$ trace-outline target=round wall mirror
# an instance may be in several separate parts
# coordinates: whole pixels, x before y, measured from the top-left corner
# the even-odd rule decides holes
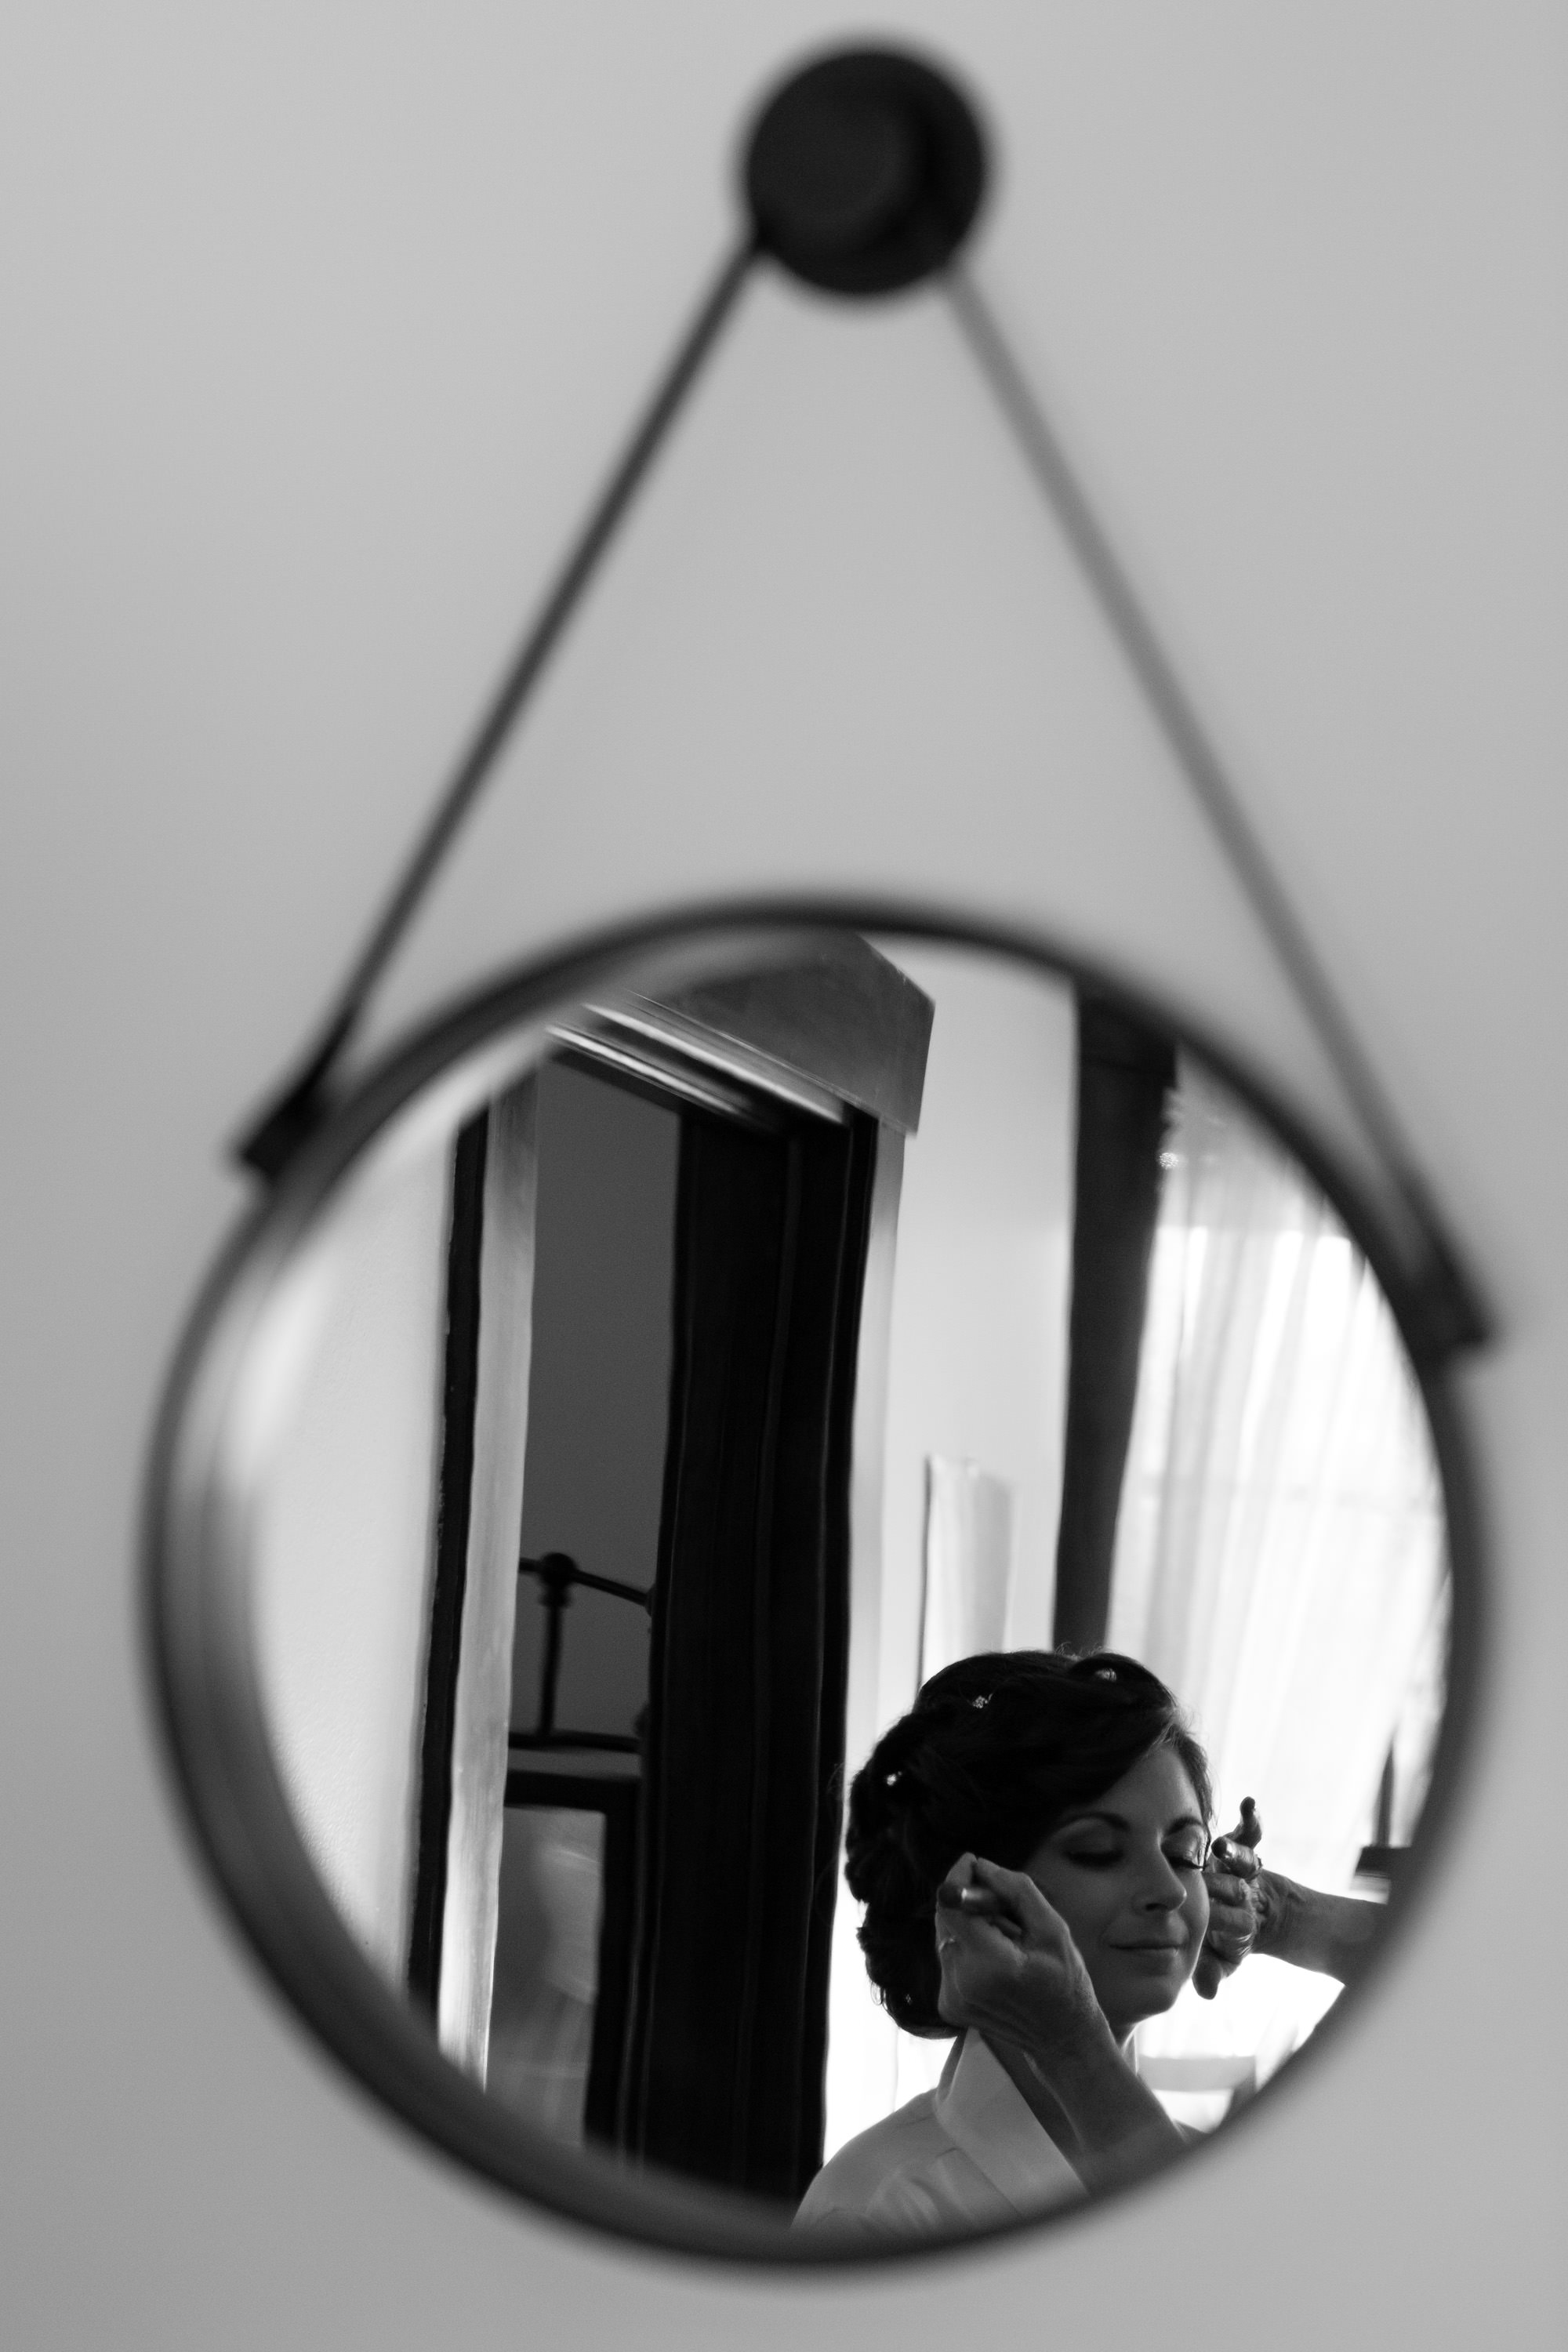
[[[795,2263],[889,2257],[1068,2216],[1265,2110],[1398,1927],[1448,1778],[1475,1591],[1447,1410],[1371,1219],[1254,1086],[1150,1007],[1033,944],[933,922],[793,909],[626,934],[506,981],[363,1080],[300,1154],[221,1264],[187,1337],[164,1411],[149,1517],[153,1643],[175,1768],[205,1856],[275,1979],[333,2053],[396,2112],[470,2165],[561,2212],[674,2247]]]

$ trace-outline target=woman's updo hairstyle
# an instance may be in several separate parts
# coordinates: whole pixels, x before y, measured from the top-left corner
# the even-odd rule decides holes
[[[1102,1795],[1153,1748],[1170,1745],[1190,1778],[1205,1822],[1213,1817],[1207,1760],[1166,1685],[1137,1662],[1112,1653],[1025,1652],[981,1654],[949,1665],[922,1686],[912,1710],[888,1730],[851,1784],[845,1874],[851,1892],[867,1908],[858,1935],[871,1979],[896,2023],[917,2035],[950,2032],[937,2011],[940,1979],[932,1926],[936,1889],[963,1852],[976,1852],[1005,1867],[1019,1869],[1059,1820]]]

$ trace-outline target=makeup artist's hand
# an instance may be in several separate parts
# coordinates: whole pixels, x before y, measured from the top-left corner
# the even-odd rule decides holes
[[[950,2024],[978,2030],[1086,2188],[1093,2191],[1138,2177],[1182,2151],[1181,2137],[1150,2089],[1125,2062],[1067,1925],[1030,1877],[965,1854],[938,1890],[934,1922],[942,1976],[939,2013]]]
[[[1210,1925],[1193,1979],[1194,1990],[1205,2000],[1213,2000],[1222,1981],[1230,1975],[1266,1934],[1271,1906],[1272,1882],[1259,1862],[1256,1850],[1262,1837],[1262,1825],[1251,1798],[1246,1798],[1236,1831],[1214,1842],[1204,1873],[1210,1901]]]
[[[1251,1799],[1245,1799],[1237,1832],[1215,1842],[1204,1874],[1210,1896],[1210,1926],[1193,1981],[1201,1997],[1213,1999],[1220,1984],[1250,1951],[1348,1982],[1357,1974],[1375,1941],[1384,1916],[1383,1905],[1359,1898],[1324,1894],[1263,1868],[1256,1853],[1263,1831]]]
[[[935,1928],[942,1982],[938,2009],[944,2021],[1016,2045],[1046,2062],[1099,2043],[1110,2032],[1085,1965],[1065,1922],[1029,1876],[966,1854],[960,1859],[936,1894]]]

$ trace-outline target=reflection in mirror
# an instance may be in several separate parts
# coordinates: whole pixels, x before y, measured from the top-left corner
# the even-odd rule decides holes
[[[1320,1183],[1199,1056],[1052,971],[990,950],[821,930],[623,971],[531,1024],[505,1080],[447,1128],[426,1115],[395,1120],[330,1189],[277,1296],[289,1332],[247,1454],[246,1589],[267,1735],[304,1844],[354,1941],[460,2071],[534,2132],[631,2171],[736,2191],[831,2252],[1007,2224],[1152,2164],[1234,2115],[1306,2041],[1367,1952],[1420,1819],[1445,1707],[1449,1610],[1442,1491],[1422,1399],[1384,1294]]]

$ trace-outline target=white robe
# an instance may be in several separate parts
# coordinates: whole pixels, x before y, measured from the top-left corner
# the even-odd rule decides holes
[[[952,2235],[1003,2226],[1083,2198],[1084,2186],[979,2033],[972,2032],[958,2038],[936,2090],[922,2094],[844,2146],[814,2179],[795,2215],[795,2226],[853,2242]]]

